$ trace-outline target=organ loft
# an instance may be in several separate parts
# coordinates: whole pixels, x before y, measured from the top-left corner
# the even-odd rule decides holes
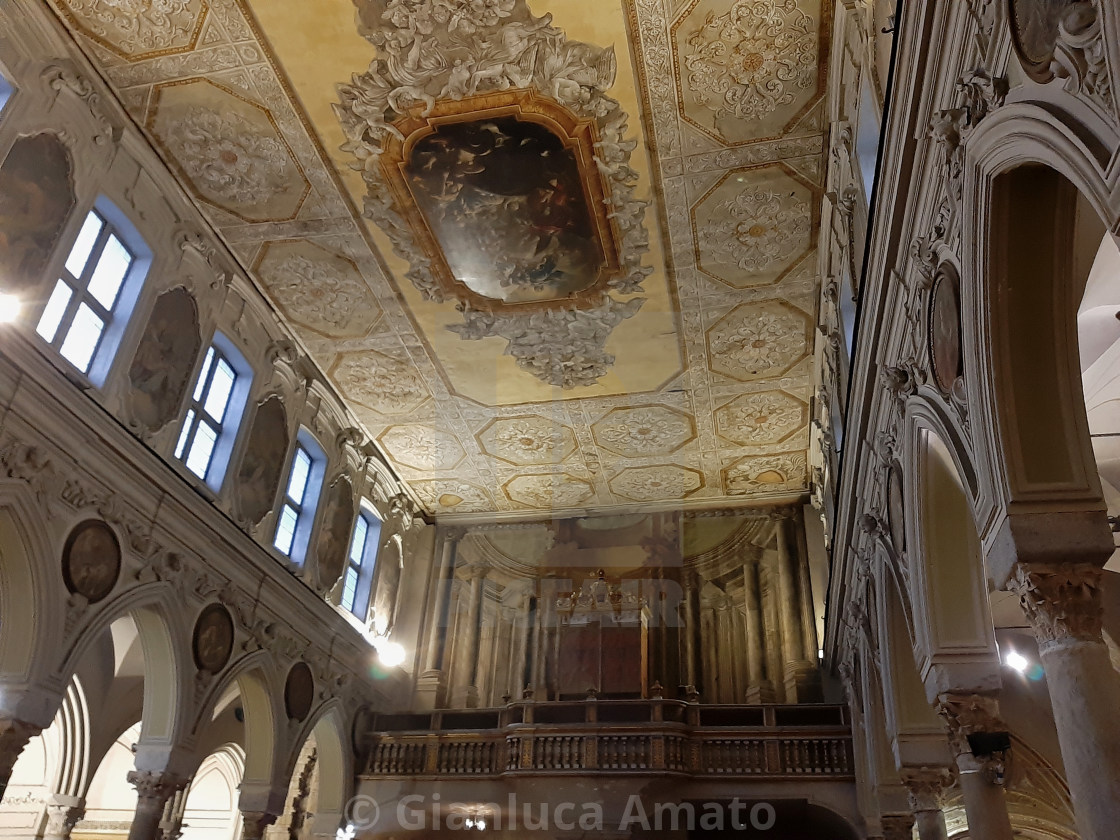
[[[0,840],[425,840],[454,830],[497,840],[763,837],[780,840],[1116,840],[1120,800],[1120,3],[1103,0],[0,0]]]

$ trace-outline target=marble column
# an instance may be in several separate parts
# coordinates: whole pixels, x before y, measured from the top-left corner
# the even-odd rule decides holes
[[[701,616],[701,634],[700,649],[702,653],[704,685],[702,692],[708,702],[719,702],[719,687],[718,668],[719,654],[716,644],[716,619],[715,608],[710,603],[702,605]]]
[[[445,685],[444,660],[450,600],[454,575],[454,569],[458,543],[465,533],[463,528],[449,528],[444,531],[440,559],[432,582],[433,602],[426,634],[422,670],[417,679],[417,694],[423,708],[435,708],[442,704]]]
[[[54,794],[47,803],[47,821],[42,840],[68,840],[76,824],[84,817],[85,809],[85,803],[83,799],[76,797]]]
[[[715,623],[718,634],[718,644],[714,645],[716,649],[716,660],[719,677],[719,702],[733,704],[739,702],[740,690],[737,684],[735,664],[740,657],[737,647],[734,643],[736,626],[734,618],[736,611],[729,597],[722,595],[717,608]]]
[[[2,799],[16,761],[32,737],[37,736],[43,728],[36,724],[8,717],[0,718],[0,799]]]
[[[683,661],[683,678],[687,694],[689,689],[700,690],[702,677],[699,659],[700,649],[699,637],[701,629],[700,620],[699,580],[694,572],[684,572],[681,577],[684,591],[683,606],[683,626],[684,638],[682,647]]]
[[[531,609],[531,599],[527,593],[523,593],[517,602],[513,624],[513,647],[511,659],[511,678],[508,692],[513,700],[519,699],[530,678],[528,672],[531,634],[534,615]]]
[[[809,696],[812,677],[816,671],[816,661],[807,659],[805,655],[804,632],[802,621],[802,604],[799,592],[799,561],[793,520],[786,518],[778,521],[775,533],[777,552],[777,588],[785,696],[787,702],[796,702],[818,698]]]
[[[801,615],[804,652],[804,658],[819,667],[819,644],[812,586],[808,547],[805,533],[804,516],[800,514],[796,520],[797,576]]]
[[[765,644],[762,616],[762,607],[757,563],[747,563],[744,567],[744,591],[748,679],[746,698],[747,703],[771,703],[775,700],[773,685],[766,675]]]
[[[947,693],[938,695],[938,712],[948,725],[950,746],[956,761],[959,783],[963,796],[970,834],[986,840],[1014,840],[1002,781],[1003,777],[1002,756],[973,755],[968,736],[984,733],[1005,733],[1008,729],[999,716],[997,699],[993,696],[968,693]]]
[[[242,827],[241,840],[262,840],[266,829],[276,821],[278,815],[262,811],[242,811]]]
[[[452,684],[453,688],[452,706],[459,708],[476,708],[478,704],[477,676],[480,647],[482,610],[485,587],[485,578],[489,568],[483,564],[472,564],[466,571],[469,582],[468,603],[461,643],[456,645]]]
[[[1020,564],[1009,587],[1016,591],[1037,638],[1042,666],[1045,672],[1077,824],[1082,840],[1114,840],[1120,825],[1120,714],[1120,675],[1113,669],[1102,635],[1101,569],[1091,564]]]
[[[918,840],[947,840],[948,836],[943,810],[943,793],[953,783],[952,774],[945,768],[920,767],[922,768],[904,768],[900,773],[902,781],[908,792],[909,802],[918,834]]]
[[[186,778],[166,771],[143,771],[133,770],[128,773],[126,780],[136,788],[138,798],[135,812],[128,835],[128,840],[161,840],[160,824],[163,819],[165,806],[178,790],[182,790],[190,781]]]
[[[882,814],[880,820],[883,840],[912,840],[915,820],[913,814]]]

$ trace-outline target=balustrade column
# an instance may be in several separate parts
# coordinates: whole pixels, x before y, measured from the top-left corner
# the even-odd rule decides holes
[[[165,807],[175,794],[188,784],[188,779],[173,773],[162,771],[145,771],[131,770],[127,776],[127,781],[136,788],[138,798],[135,812],[129,831],[128,840],[160,840],[161,836],[160,824],[164,817]]]
[[[1016,591],[1036,636],[1050,694],[1059,741],[1081,840],[1113,840],[1120,825],[1120,719],[1120,676],[1113,668],[1102,635],[1101,569],[1091,564],[1019,564],[1010,587]]]
[[[0,798],[2,798],[15,764],[23,750],[31,738],[39,734],[43,728],[36,724],[8,717],[0,718]]]
[[[1002,770],[992,756],[974,756],[969,740],[969,735],[1006,732],[1007,728],[999,718],[997,700],[991,696],[962,693],[944,693],[938,696],[938,711],[949,727],[950,745],[955,757],[970,833],[985,840],[1014,840],[1002,782]]]
[[[952,775],[947,769],[923,767],[921,768],[904,768],[900,775],[909,795],[909,801],[918,833],[919,840],[947,840],[948,836],[946,824],[942,807],[944,791],[952,785]]]
[[[757,563],[747,563],[744,567],[744,591],[748,676],[748,683],[746,698],[748,703],[769,703],[775,700],[773,685],[766,675],[762,610]]]
[[[68,840],[76,824],[85,816],[85,803],[83,799],[76,797],[54,794],[47,803],[47,821],[42,840]]]
[[[683,618],[684,643],[683,647],[684,661],[684,681],[687,688],[699,691],[701,678],[699,657],[700,615],[699,582],[695,573],[686,571],[682,576],[684,593]]]
[[[460,645],[456,644],[453,682],[454,696],[453,705],[462,708],[475,708],[478,704],[477,670],[480,647],[480,636],[485,577],[489,568],[483,564],[473,564],[466,570],[470,585],[468,597],[468,609]]]

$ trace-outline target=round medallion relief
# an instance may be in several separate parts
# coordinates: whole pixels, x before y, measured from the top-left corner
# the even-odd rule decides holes
[[[1034,79],[1041,82],[1049,81],[1053,77],[1050,66],[1058,40],[1060,23],[1076,0],[1007,0],[1008,16],[1014,49],[1025,71]]]
[[[288,717],[298,721],[303,721],[310,712],[314,697],[314,679],[310,669],[304,662],[297,662],[290,670],[286,679],[284,695],[285,707]]]
[[[896,465],[891,465],[888,476],[888,503],[889,529],[893,545],[896,551],[900,553],[905,550],[905,516],[902,476],[901,472]]]
[[[215,674],[221,671],[229,661],[233,646],[233,621],[228,611],[221,604],[211,604],[202,611],[195,625],[192,642],[193,653],[196,665],[199,669]]]
[[[936,278],[931,297],[929,312],[929,351],[935,382],[946,395],[952,391],[957,380],[962,374],[961,315],[958,283],[955,274],[942,270]]]
[[[104,521],[92,519],[81,522],[72,530],[65,543],[62,556],[62,571],[64,583],[69,591],[83,596],[90,604],[95,603],[107,597],[116,584],[121,566],[121,553],[119,543],[112,529]]]

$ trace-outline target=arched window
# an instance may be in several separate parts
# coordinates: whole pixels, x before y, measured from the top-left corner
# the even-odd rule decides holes
[[[285,488],[277,523],[274,545],[280,552],[298,563],[302,563],[305,557],[325,471],[326,457],[321,447],[309,433],[301,429],[298,435],[289,466]]]
[[[341,606],[363,622],[368,612],[370,595],[380,542],[381,520],[373,509],[363,502],[353,530],[348,557],[348,564],[344,579],[341,601]]]
[[[230,341],[220,333],[216,333],[203,361],[182,425],[174,456],[217,493],[220,489],[244,411],[252,379],[252,369]]]
[[[36,326],[36,332],[75,368],[99,386],[103,383],[132,312],[152,255],[143,240],[124,214],[104,199],[100,199],[89,213],[71,247],[63,268]]]

